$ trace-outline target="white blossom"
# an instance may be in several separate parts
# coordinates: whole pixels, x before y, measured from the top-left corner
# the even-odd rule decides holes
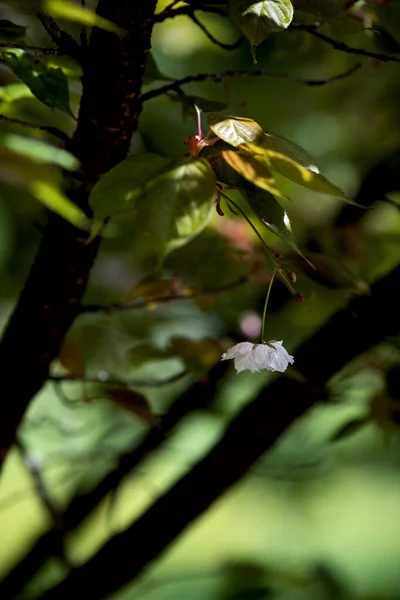
[[[222,355],[222,360],[234,359],[234,365],[238,373],[245,370],[249,370],[254,373],[264,369],[271,371],[285,372],[289,364],[293,364],[294,360],[293,356],[289,355],[283,346],[281,341],[271,341],[267,343],[255,344],[248,342],[242,342],[235,345]]]

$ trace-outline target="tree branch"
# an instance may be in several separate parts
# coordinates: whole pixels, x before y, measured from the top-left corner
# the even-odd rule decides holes
[[[369,51],[359,48],[353,48],[342,42],[336,40],[326,35],[319,32],[315,27],[297,24],[292,25],[293,29],[304,31],[329,44],[336,50],[350,54],[361,56],[367,58],[372,58],[384,62],[391,62],[400,63],[400,58],[383,53],[378,53]]]
[[[42,12],[38,12],[37,15],[44,28],[61,53],[71,57],[79,62],[82,62],[82,53],[79,45],[70,34],[62,30],[51,16]]]
[[[88,244],[84,234],[56,215],[51,214],[34,264],[0,343],[0,379],[2,383],[2,401],[0,405],[0,463],[14,441],[17,427],[30,401],[48,379],[50,363],[57,357],[64,336],[77,316],[90,271],[100,243],[99,237]],[[79,160],[81,165],[80,175],[81,183],[74,182],[70,196],[83,210],[89,213],[88,196],[91,188],[100,175],[114,166],[127,155],[132,134],[137,126],[142,106],[140,94],[144,69],[149,47],[156,0],[134,3],[129,0],[99,0],[97,11],[99,15],[113,21],[128,33],[121,38],[114,34],[97,28],[93,29],[84,67],[82,97],[77,128],[67,147]]]
[[[41,47],[29,45],[18,43],[4,42],[0,42],[0,48],[13,49],[18,49],[44,55],[62,55],[63,53],[59,48]]]
[[[60,130],[54,127],[50,126],[46,126],[40,125],[33,123],[29,123],[22,120],[0,114],[0,119],[9,123],[43,131],[57,137],[65,142],[69,142],[70,138],[67,134]]]
[[[181,86],[192,83],[197,83],[205,81],[211,81],[218,83],[225,78],[261,77],[265,77],[273,79],[284,80],[291,82],[304,84],[310,86],[319,86],[334,82],[347,77],[351,75],[362,66],[360,62],[344,72],[326,79],[318,79],[320,80],[299,78],[286,74],[268,73],[260,70],[250,71],[227,71],[219,73],[201,74],[186,77],[145,93],[141,97],[143,102],[147,101],[154,98],[172,91],[177,91]]]
[[[164,22],[163,21],[169,18],[173,18],[177,16],[188,16],[192,17],[195,10],[216,14],[225,17],[227,16],[227,12],[223,8],[216,6],[206,6],[202,5],[194,6],[182,6],[178,8],[173,8],[179,2],[173,2],[162,11],[154,16],[154,23]]]
[[[207,379],[193,383],[172,405],[167,413],[161,419],[160,428],[153,428],[144,437],[139,445],[120,456],[118,463],[99,483],[94,489],[77,495],[72,501],[62,516],[64,531],[71,531],[80,525],[83,521],[107,495],[115,490],[123,480],[141,461],[147,455],[158,448],[165,440],[165,436],[187,415],[192,411],[204,409],[210,405],[215,397],[224,376],[229,368],[227,363],[219,363],[210,372]],[[14,597],[42,566],[49,557],[57,555],[58,541],[57,532],[51,530],[39,538],[27,554],[0,584],[0,597],[9,598]]]
[[[195,519],[202,513],[222,494],[238,481],[291,424],[308,410],[318,399],[325,385],[332,376],[350,361],[388,336],[397,334],[400,327],[400,266],[372,286],[371,296],[354,298],[346,309],[341,310],[312,338],[302,345],[296,354],[296,368],[308,383],[282,377],[278,378],[235,418],[218,444],[187,474],[165,494],[158,499],[135,523],[109,540],[94,557],[82,566],[73,570],[66,579],[41,596],[42,600],[63,600],[78,595],[90,595],[91,600],[104,598],[132,580],[152,561]]]

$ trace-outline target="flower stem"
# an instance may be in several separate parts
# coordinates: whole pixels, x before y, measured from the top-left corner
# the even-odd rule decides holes
[[[281,269],[279,263],[275,259],[273,254],[258,231],[254,225],[237,203],[232,200],[221,191],[220,190],[220,195],[225,199],[227,203],[233,205],[235,208],[243,217],[248,223],[255,233],[258,238],[262,244],[268,255],[275,270]]]
[[[255,233],[265,249],[272,264],[274,269],[274,276],[277,272],[283,283],[294,297],[297,294],[293,287],[289,281],[284,269],[280,265],[276,260],[273,253],[267,245],[261,235],[258,231],[254,225],[237,203],[235,202],[220,190],[219,189],[220,196],[224,198],[228,205],[230,204],[234,206],[235,208],[243,217],[248,223]]]
[[[271,277],[271,279],[268,288],[264,305],[263,313],[262,317],[261,336],[261,343],[265,342],[264,338],[264,334],[266,317],[267,310],[270,294],[277,269],[275,268]]]

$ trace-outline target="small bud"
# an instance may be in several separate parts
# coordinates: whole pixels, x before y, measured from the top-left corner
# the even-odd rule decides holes
[[[295,296],[295,300],[298,302],[302,303],[304,299],[303,295],[301,293],[297,293]]]
[[[292,270],[287,272],[288,277],[291,282],[296,283],[297,279],[297,274]]]

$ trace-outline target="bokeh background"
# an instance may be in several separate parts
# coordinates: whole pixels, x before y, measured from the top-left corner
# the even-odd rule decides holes
[[[400,455],[398,406],[388,396],[388,372],[399,389],[400,340],[389,339],[354,362],[330,382],[327,397],[300,420],[233,490],[227,493],[190,527],[139,579],[112,597],[119,600],[253,600],[400,599]],[[213,290],[247,276],[246,282],[220,294],[206,293],[192,300],[150,304],[144,309],[88,313],[79,317],[68,337],[69,365],[84,364],[87,376],[107,373],[114,378],[157,381],[188,369],[188,374],[173,384],[135,388],[147,397],[155,413],[164,414],[175,398],[219,361],[222,343],[258,337],[262,307],[271,271],[267,258],[248,225],[228,212],[222,219],[217,213],[204,233],[166,259],[161,276],[201,290]],[[347,79],[316,87],[265,77],[247,77],[185,86],[184,91],[225,104],[224,113],[251,117],[263,126],[302,145],[316,158],[327,176],[354,198],[371,168],[400,149],[400,65],[361,58],[362,67]],[[267,326],[269,339],[281,339],[292,352],[355,293],[367,293],[368,285],[399,263],[400,221],[395,185],[387,203],[377,197],[372,209],[366,211],[346,236],[336,223],[344,205],[337,199],[312,192],[281,179],[280,184],[291,200],[288,206],[298,244],[333,260],[325,278],[310,279],[302,265],[273,234],[263,230],[265,240],[297,274],[296,289],[305,299],[296,303],[279,283],[273,286]],[[39,469],[53,501],[62,508],[77,491],[90,487],[115,465],[119,454],[138,443],[149,425],[104,397],[102,385],[76,382],[55,386],[50,382],[32,403],[19,432],[31,462]],[[157,450],[65,540],[68,554],[77,565],[91,556],[110,536],[126,527],[217,442],[228,422],[273,376],[268,373],[236,375],[232,366],[223,378],[208,408],[188,415]],[[199,73],[262,69],[299,78],[326,79],[360,62],[359,57],[339,52],[304,32],[294,30],[272,36],[258,49],[255,66],[247,43],[231,53],[217,47],[185,16],[155,26],[152,53],[163,76],[177,78]],[[0,317],[4,326],[33,260],[46,218],[43,207],[25,192],[0,182]],[[52,523],[17,448],[8,456],[0,485],[0,574],[1,578]],[[85,300],[103,305],[124,301],[138,283],[149,275],[140,240],[131,235],[128,221],[118,236],[104,240]],[[186,151],[183,141],[197,130],[194,117],[182,114],[181,103],[162,97],[147,101],[131,152],[146,150],[168,156],[182,156]],[[6,66],[0,63],[0,111],[7,116],[73,131],[75,121],[59,111],[46,108]],[[33,598],[64,575],[64,566],[52,558],[25,589],[20,597]],[[27,42],[40,46],[49,43],[35,18],[2,7],[0,16],[27,26]],[[62,65],[69,77],[72,109],[77,114],[81,87],[79,67],[67,58],[48,57],[49,64]],[[214,15],[201,15],[201,19],[220,40],[234,43],[239,33],[228,21]],[[382,42],[372,30],[347,36],[326,27],[327,32],[353,46],[375,49]],[[46,133],[0,122],[1,130],[49,140]],[[61,22],[62,26],[78,37],[78,28]],[[54,365],[54,373],[65,373],[65,363]],[[196,342],[182,350],[183,338]],[[145,91],[164,82],[149,82]]]

